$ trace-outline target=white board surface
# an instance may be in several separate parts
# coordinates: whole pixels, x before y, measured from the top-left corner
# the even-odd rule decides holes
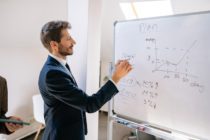
[[[132,119],[147,122],[154,125],[171,130],[173,130],[201,138],[210,139],[210,12],[200,12],[202,13],[197,13],[173,16],[126,21],[116,22],[114,30],[115,30],[114,42],[115,50],[115,62],[120,59],[128,59],[133,66],[133,70],[119,83],[119,88],[120,92],[114,99],[114,109],[115,113]]]

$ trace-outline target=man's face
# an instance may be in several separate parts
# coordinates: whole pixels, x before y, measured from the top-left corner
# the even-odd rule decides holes
[[[68,29],[63,29],[61,33],[62,33],[62,37],[60,43],[58,43],[58,53],[63,56],[72,55],[73,53],[73,47],[76,43],[72,37],[70,35],[68,31]]]

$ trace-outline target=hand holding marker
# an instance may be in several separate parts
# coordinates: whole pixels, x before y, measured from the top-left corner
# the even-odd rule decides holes
[[[30,123],[22,121],[15,120],[9,119],[0,119],[0,123],[11,123],[23,125],[30,125]]]

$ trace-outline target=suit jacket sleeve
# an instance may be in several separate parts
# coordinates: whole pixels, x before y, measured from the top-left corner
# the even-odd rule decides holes
[[[80,109],[90,113],[94,112],[98,110],[108,101],[115,95],[118,91],[115,85],[110,81],[107,82],[103,87],[99,89],[99,91],[91,96],[89,96],[75,85],[76,84],[73,84],[69,75],[64,72],[57,70],[54,69],[49,71],[46,76],[46,89],[47,91],[50,95],[66,104],[78,109]]]
[[[7,134],[11,134],[13,132],[8,131],[8,130],[5,125],[5,123],[0,123],[0,133]],[[3,116],[0,116],[0,118],[2,118],[6,119],[5,115],[1,115]]]
[[[4,118],[4,119],[6,118],[5,114],[7,113],[7,109],[9,108],[7,108],[8,104],[7,106],[8,95],[7,84],[6,79],[0,76],[0,118]],[[10,134],[12,132],[9,132],[5,125],[5,123],[0,123],[0,133],[6,134]]]
[[[7,113],[8,107],[8,96],[7,83],[6,79],[0,76],[0,116],[5,115]]]

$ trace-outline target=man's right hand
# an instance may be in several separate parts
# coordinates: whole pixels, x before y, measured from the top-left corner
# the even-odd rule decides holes
[[[128,60],[119,60],[117,64],[115,66],[115,70],[112,76],[112,80],[116,83],[118,83],[122,77],[126,76],[132,69],[132,67],[130,63],[129,64]]]

